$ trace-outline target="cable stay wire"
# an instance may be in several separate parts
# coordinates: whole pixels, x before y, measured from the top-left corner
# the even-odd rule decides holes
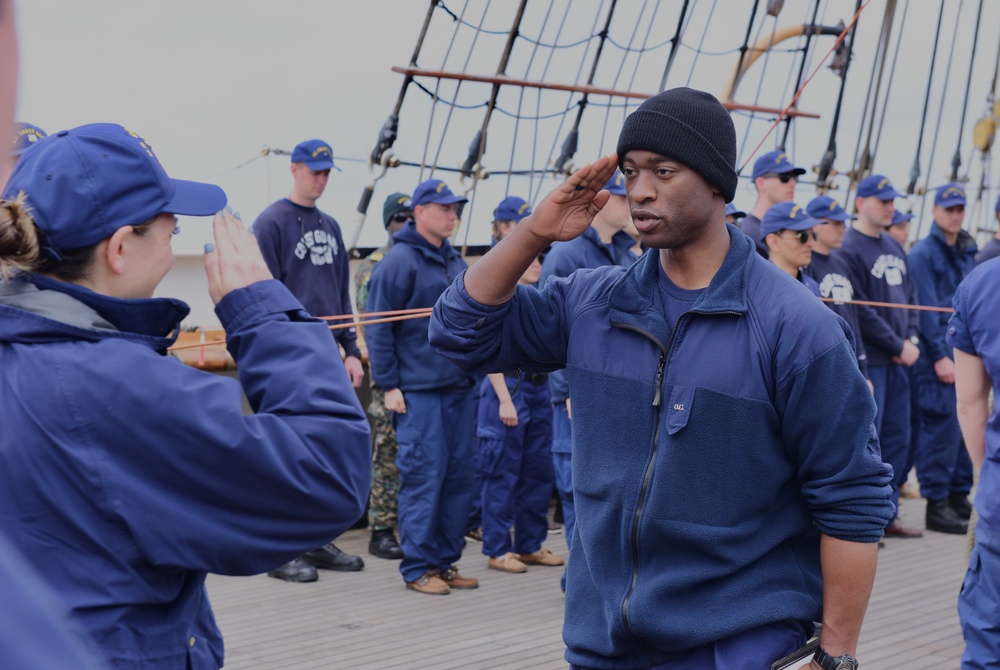
[[[539,132],[541,124],[536,120],[533,127],[533,140],[531,148],[531,164],[534,168],[538,164]],[[555,36],[555,41],[558,42],[566,26],[570,14],[571,2],[567,0],[564,12]],[[557,50],[550,49],[541,73],[541,79],[545,80]],[[534,201],[532,194],[536,175],[533,171],[529,178],[527,193],[527,201],[534,207]],[[541,108],[542,90],[537,90],[535,96],[536,117],[541,114]],[[567,107],[561,115],[560,128],[573,107]],[[509,177],[506,192],[509,196],[510,188],[510,179]],[[589,53],[590,46],[589,42],[583,56]],[[596,27],[596,19],[598,14],[595,13],[595,24],[591,31],[591,35]],[[530,71],[530,67],[525,70],[526,77]],[[582,70],[583,58],[579,64]],[[513,163],[513,147],[512,149],[512,165]],[[578,68],[578,77],[581,70]]]
[[[578,110],[572,127],[562,143],[559,156],[555,158],[555,148],[561,134],[565,119],[560,124],[553,136],[548,163],[554,166],[557,171],[565,171],[572,165],[571,161],[577,151],[580,125],[589,101],[589,95],[585,92],[578,103]],[[593,85],[611,24],[617,5],[617,0],[610,0],[605,17],[604,26],[600,32],[586,85]],[[531,201],[536,202],[544,183],[540,180],[537,185],[537,190],[532,193]],[[579,84],[585,62],[582,58],[576,76],[575,83]],[[591,32],[595,29],[599,20],[600,10],[595,14],[594,25]],[[574,98],[570,93],[569,100]]]
[[[933,45],[931,52],[931,57],[919,132],[917,136],[915,157],[909,175],[910,179],[906,191],[907,195],[915,195],[917,183],[921,175],[921,169],[920,158],[928,113],[934,72],[944,14],[945,0],[941,0]]]
[[[857,30],[857,26],[849,27],[850,37],[847,46],[843,52],[843,61],[840,66],[839,76],[841,80],[838,96],[830,131],[827,148],[821,159],[816,179],[817,189],[820,193],[826,193],[831,187],[830,175],[834,172],[834,165],[837,155],[837,134],[839,129],[840,117],[842,112],[847,78]],[[856,0],[855,11],[855,18],[859,15],[862,9],[862,0]],[[830,66],[836,70],[836,64]]]
[[[633,27],[632,34],[629,40],[629,49],[623,52],[619,66],[611,85],[613,89],[617,89],[628,55],[635,40],[642,20],[645,15],[649,0],[643,0],[643,4]],[[606,136],[610,121],[611,108],[609,99],[609,103],[605,108],[605,116],[600,141],[598,146],[603,147],[605,144]],[[606,41],[610,43],[610,34]],[[647,29],[647,38],[650,32]],[[627,109],[622,113],[627,113]],[[652,21],[650,21],[650,26],[652,25]]]
[[[917,194],[920,205],[920,218],[916,227],[915,239],[919,237],[923,229],[923,214],[926,203],[926,196],[928,192],[931,175],[934,169],[934,162],[945,105],[955,51],[958,40],[957,36],[964,4],[964,0],[960,0],[954,27],[951,46],[945,70],[937,116],[937,123],[935,127],[928,163],[928,170],[923,187]]]
[[[671,49],[667,59],[658,89],[661,92],[666,90],[666,83],[673,65],[680,43],[687,26],[686,18],[688,17],[689,0],[685,0],[682,6],[675,33],[671,40]]]
[[[755,107],[759,105],[759,100],[766,77],[771,54],[768,48],[764,52],[764,61],[760,69],[760,74],[758,86],[756,90],[753,103]],[[759,25],[754,41],[754,45],[758,44],[766,23],[770,15],[766,12]],[[750,133],[749,126],[747,131],[743,136],[737,155],[742,156],[746,148]],[[777,25],[777,20],[776,16],[772,16],[772,24],[769,39],[769,47],[773,46],[773,42]],[[757,113],[752,111],[750,117],[750,124],[754,121]],[[738,71],[741,80],[744,73]]]
[[[500,89],[500,83],[493,83],[490,100],[486,110],[481,128],[474,137],[469,149],[469,153],[463,166],[463,178],[471,176],[472,182],[471,186],[465,190],[466,197],[473,195],[468,201],[470,219],[476,203],[475,192],[482,170],[482,159],[485,154],[488,128]],[[505,75],[507,67],[527,4],[527,0],[521,0],[497,69],[497,75]],[[464,203],[458,203],[460,219],[464,209]],[[461,254],[465,255],[467,248],[467,243],[463,243]],[[457,239],[457,227],[452,239]]]
[[[876,59],[871,72],[859,129],[849,184],[846,190],[844,208],[848,209],[853,188],[870,170],[870,155],[871,139],[878,107],[879,96],[894,19],[896,0],[887,0],[876,50]],[[862,151],[862,140],[865,146]]]
[[[886,116],[892,96],[892,87],[900,49],[905,33],[905,26],[908,9],[910,3],[908,1],[904,6],[897,34],[896,48],[895,49],[884,96],[884,100],[873,147],[871,157],[871,165],[874,165],[878,150]]]
[[[689,69],[686,81],[685,86],[689,87],[696,68],[699,57],[703,55],[727,55],[739,51],[738,48],[717,54],[708,54],[702,49],[717,6],[717,0],[712,0],[712,4],[701,35],[698,43],[698,47],[693,49],[695,56]],[[682,41],[680,46],[687,47]]]
[[[815,31],[814,28],[817,24],[821,0],[816,0],[812,14],[811,22],[804,19],[805,25],[812,27],[805,31],[805,43],[802,49],[802,56],[794,87],[795,91],[800,86],[810,61],[810,57],[814,50],[811,50],[812,42],[812,37]],[[788,117],[785,122],[785,127],[783,137],[777,145],[783,152],[787,145],[788,137],[792,128],[791,117]],[[786,81],[786,89],[782,91],[781,101],[787,98],[788,93]]]
[[[968,70],[964,101],[962,107],[961,120],[959,125],[956,149],[951,164],[952,169],[951,176],[952,181],[959,181],[959,169],[962,165],[961,158],[961,143],[967,112],[972,80],[973,69],[980,30],[983,5],[983,0],[980,0],[978,7],[977,14]]]

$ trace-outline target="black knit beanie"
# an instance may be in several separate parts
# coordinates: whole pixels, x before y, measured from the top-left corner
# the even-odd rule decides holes
[[[733,200],[738,181],[735,169],[736,155],[736,140],[734,124],[728,112],[716,98],[708,93],[688,88],[675,88],[660,93],[646,100],[625,120],[617,145],[619,164],[629,150],[650,151],[675,160],[691,168],[712,184],[719,187],[727,203]]]

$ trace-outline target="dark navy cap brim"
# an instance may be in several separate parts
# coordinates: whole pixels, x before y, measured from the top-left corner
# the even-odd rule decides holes
[[[175,187],[175,191],[173,196],[163,209],[165,213],[193,216],[210,216],[224,209],[227,203],[227,197],[223,189],[215,185],[198,182],[175,179],[171,179]]]
[[[325,170],[337,170],[339,173],[343,171],[331,161],[326,161],[302,161],[306,166],[312,170],[317,172]]]
[[[435,194],[436,197],[428,199],[422,202],[414,202],[414,206],[430,204],[431,203],[444,205],[448,205],[468,202],[468,199],[455,195],[448,196],[446,195]]]
[[[790,166],[785,169],[781,169],[781,168],[770,170],[769,173],[778,174],[786,174],[790,173],[796,176],[804,175],[807,171],[805,169],[792,166]]]
[[[783,229],[788,230],[797,231],[808,230],[823,222],[819,220],[811,217],[792,222],[787,225],[782,226]]]
[[[736,210],[738,211],[726,212],[726,216],[733,216],[736,218],[742,218],[746,217],[747,213],[745,212],[740,211]]]
[[[936,202],[935,205],[945,208],[949,208],[954,206],[961,205],[966,206],[967,202],[965,198],[956,197],[954,198],[947,198],[943,199],[939,202]]]

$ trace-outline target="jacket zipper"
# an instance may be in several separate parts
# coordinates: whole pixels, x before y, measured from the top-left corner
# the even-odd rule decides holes
[[[655,415],[656,425],[652,450],[645,469],[636,509],[633,518],[630,540],[633,558],[631,580],[629,590],[623,601],[621,611],[623,625],[627,633],[633,637],[637,637],[629,624],[628,613],[629,601],[637,586],[639,561],[638,528],[655,462],[658,451],[662,409],[662,385],[665,374],[666,362],[677,332],[683,318],[690,314],[714,315],[719,314],[742,315],[735,311],[713,312],[687,311],[681,314],[674,325],[668,341],[665,346],[652,334],[637,327],[622,325],[618,327],[640,333],[655,343],[661,349],[656,379],[656,387],[652,404],[657,408]],[[652,664],[654,660],[647,651],[647,656]]]

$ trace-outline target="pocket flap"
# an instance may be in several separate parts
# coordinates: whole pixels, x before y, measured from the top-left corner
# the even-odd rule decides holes
[[[669,435],[674,435],[686,426],[691,412],[695,390],[694,386],[676,386],[672,389],[669,401],[666,408],[667,412],[667,431]]]

